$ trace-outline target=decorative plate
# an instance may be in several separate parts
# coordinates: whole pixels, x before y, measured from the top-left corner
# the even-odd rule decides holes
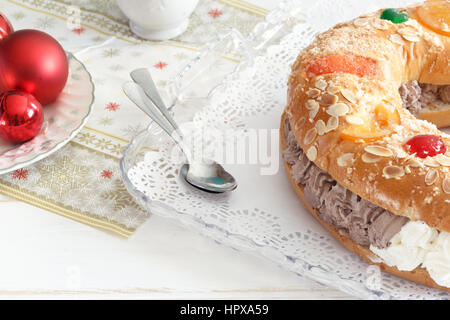
[[[67,83],[56,101],[44,107],[44,122],[41,131],[36,137],[31,140],[21,144],[14,144],[6,142],[0,139],[0,174],[2,174],[27,166],[48,156],[62,147],[70,141],[82,128],[91,112],[94,99],[94,85],[90,75],[83,64],[68,52],[69,72]]]
[[[192,145],[198,148],[203,141],[205,156],[225,164],[224,168],[235,176],[239,184],[236,190],[228,194],[208,194],[190,187],[179,176],[179,169],[182,162],[173,151],[172,144],[165,134],[156,134],[152,127],[136,136],[126,149],[120,164],[126,186],[139,203],[149,212],[173,219],[196,231],[224,244],[246,252],[256,252],[291,271],[360,298],[377,299],[450,299],[450,294],[413,283],[382,272],[379,268],[368,264],[341,245],[308,213],[292,189],[285,173],[279,152],[278,137],[280,117],[286,103],[287,79],[293,62],[301,49],[309,44],[317,32],[323,30],[326,26],[311,22],[296,25],[291,33],[284,37],[279,45],[270,46],[265,53],[255,58],[253,63],[228,76],[218,88],[214,90],[207,104],[195,116],[193,122],[180,126],[187,138],[194,137]],[[408,0],[369,2],[357,0],[317,0],[314,6],[308,7],[310,20],[334,23],[350,19],[381,6],[389,7],[402,6],[412,1]],[[227,161],[223,151],[234,151],[234,160],[243,154],[236,149],[223,149],[223,146],[245,146],[249,139],[257,139],[258,153],[253,153],[253,164],[248,153],[233,163]],[[336,15],[335,7],[342,9],[345,14]],[[296,2],[300,7],[303,2]]]

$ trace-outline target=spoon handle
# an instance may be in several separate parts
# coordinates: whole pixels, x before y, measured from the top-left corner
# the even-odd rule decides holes
[[[174,133],[175,129],[159,111],[159,110],[147,96],[142,88],[137,84],[130,81],[123,84],[122,87],[125,93],[130,100],[135,104],[155,122],[170,136],[178,143],[180,142],[178,138]]]
[[[179,131],[178,125],[174,120],[171,115],[164,103],[155,85],[150,73],[147,68],[140,68],[132,71],[130,75],[134,82],[141,86],[143,90],[149,99],[153,102],[163,115],[176,131]]]

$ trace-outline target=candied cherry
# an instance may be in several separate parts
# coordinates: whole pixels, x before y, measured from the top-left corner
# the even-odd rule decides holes
[[[381,19],[388,20],[394,23],[395,24],[397,24],[405,22],[409,19],[409,17],[407,13],[401,12],[399,10],[392,8],[388,8],[390,9],[385,9],[382,13],[380,17]]]
[[[310,63],[307,69],[307,74],[310,76],[318,76],[320,75],[338,72],[355,74],[361,77],[366,76],[375,76],[379,74],[377,62],[372,59],[364,57],[352,55],[353,54],[343,55],[334,54],[316,58]]]
[[[442,35],[450,36],[450,1],[436,0],[438,1],[432,1],[426,2],[416,10],[417,17],[419,22],[437,33],[444,34]]]
[[[431,157],[435,156],[439,154],[443,154],[447,151],[447,147],[444,141],[440,137],[432,135],[428,135],[424,134],[425,135],[418,135],[414,137],[407,141],[405,147],[406,151],[410,154],[416,154],[416,156],[422,158]]]

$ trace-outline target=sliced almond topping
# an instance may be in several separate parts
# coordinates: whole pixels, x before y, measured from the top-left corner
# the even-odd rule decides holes
[[[443,190],[446,194],[450,194],[450,177],[448,174],[444,179],[442,185]]]
[[[368,153],[364,153],[361,158],[363,162],[368,163],[375,163],[381,160],[382,158],[378,156]]]
[[[310,100],[307,100],[305,105],[306,109],[311,110],[318,108],[319,108],[319,105],[317,101],[312,99],[308,99]]]
[[[335,94],[338,93],[340,89],[338,89],[340,88],[332,84],[330,84],[327,89],[327,92],[331,94]]]
[[[408,165],[406,165],[404,169],[405,169],[405,173],[408,174],[412,173],[411,172],[410,166]]]
[[[443,155],[439,157],[436,157],[436,161],[441,165],[446,167],[450,167],[450,157]]]
[[[406,21],[402,24],[410,26],[417,29],[418,28],[420,27],[418,21],[414,19],[410,19]],[[410,8],[412,8],[416,6],[417,5],[412,4],[405,7]]]
[[[345,153],[343,154],[337,158],[337,162],[338,166],[343,167],[349,166],[349,165],[353,164],[354,160],[354,154],[352,153]]]
[[[419,36],[419,34],[418,30],[413,27],[409,26],[405,26],[407,27],[400,28],[397,32],[403,36],[405,35],[410,36]]]
[[[314,119],[316,116],[319,110],[319,106],[317,104],[317,106],[309,111],[309,118],[310,120],[314,120]]]
[[[307,145],[308,145],[313,142],[317,135],[317,129],[314,127],[309,130],[308,131],[305,135],[304,140],[304,144]]]
[[[373,145],[369,145],[364,148],[365,151],[371,154],[378,156],[385,157],[389,157],[393,156],[393,154],[392,150],[382,146]]]
[[[356,103],[356,99],[354,94],[350,91],[346,89],[342,89],[341,92],[342,96],[350,102],[352,103]]]
[[[347,104],[343,103],[335,103],[327,108],[326,112],[330,115],[336,117],[342,116],[348,113],[349,112],[349,108]]]
[[[327,129],[324,121],[320,119],[316,122],[315,126],[317,130],[318,135],[320,136],[327,132]]]
[[[423,166],[421,162],[419,160],[412,158],[408,161],[408,165],[411,167],[416,168],[421,167]]]
[[[440,167],[440,164],[436,161],[437,160],[431,157],[428,157],[424,160],[424,164],[429,167]]]
[[[328,85],[326,81],[322,79],[320,79],[315,82],[315,87],[321,90],[325,90],[327,86]]]
[[[295,122],[294,125],[294,129],[297,130],[305,124],[306,120],[307,119],[303,117],[299,119],[297,119],[299,120]]]
[[[404,158],[408,157],[408,153],[407,153],[402,149],[396,149],[396,155],[395,153],[396,158],[400,159],[404,159]]]
[[[420,41],[420,37],[419,36],[407,35],[402,35],[403,38],[408,41],[413,42],[418,42]]]
[[[433,184],[437,179],[439,175],[436,169],[430,169],[427,173],[425,177],[425,184],[429,186]]]
[[[403,167],[395,166],[391,165],[393,166],[386,166],[383,170],[383,177],[387,178],[385,179],[398,178],[404,176],[405,172]]]
[[[369,23],[369,19],[365,18],[358,18],[356,19],[355,19],[353,23],[354,23],[354,25],[358,27],[362,27],[368,24]]]
[[[320,93],[320,90],[319,90],[315,88],[310,88],[306,93],[309,97],[314,98],[318,97]]]
[[[307,151],[306,154],[307,158],[311,161],[315,161],[317,157],[317,148],[315,146],[311,146]]]
[[[352,115],[347,115],[346,118],[345,118],[348,123],[354,125],[362,125],[364,124],[364,120],[359,117]]]
[[[337,117],[330,117],[327,122],[327,132],[333,131],[334,130],[338,128],[339,122],[339,118]]]
[[[401,45],[404,45],[405,43],[405,42],[402,37],[401,35],[397,34],[392,34],[389,39],[390,39],[391,42]]]
[[[329,105],[335,104],[338,100],[338,96],[334,94],[330,94],[326,93],[321,96],[321,101],[323,104],[328,106]]]
[[[371,20],[371,23],[374,28],[381,30],[387,30],[388,28],[388,22],[387,24],[386,20],[375,18]]]

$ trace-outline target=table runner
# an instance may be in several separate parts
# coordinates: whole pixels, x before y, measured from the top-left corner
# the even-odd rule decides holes
[[[0,176],[0,193],[72,219],[128,238],[148,216],[128,193],[122,181],[119,169],[119,162],[123,149],[134,135],[145,128],[149,122],[138,109],[129,102],[121,89],[121,84],[129,79],[128,73],[136,67],[149,67],[158,87],[163,89],[171,77],[196,54],[198,46],[212,38],[225,27],[233,27],[245,34],[251,30],[255,24],[262,20],[267,11],[239,0],[201,1],[190,19],[189,29],[175,40],[164,42],[144,41],[134,36],[129,30],[126,19],[113,0],[79,1],[45,0],[0,0],[0,9],[11,21],[16,30],[27,28],[39,29],[52,35],[68,50],[84,63],[91,74],[95,87],[95,100],[93,112],[86,125],[72,141],[59,151],[43,160],[25,168]],[[181,113],[187,118],[194,112],[187,107]],[[235,59],[223,59],[223,65],[236,63]],[[81,24],[73,26],[78,17]]]

